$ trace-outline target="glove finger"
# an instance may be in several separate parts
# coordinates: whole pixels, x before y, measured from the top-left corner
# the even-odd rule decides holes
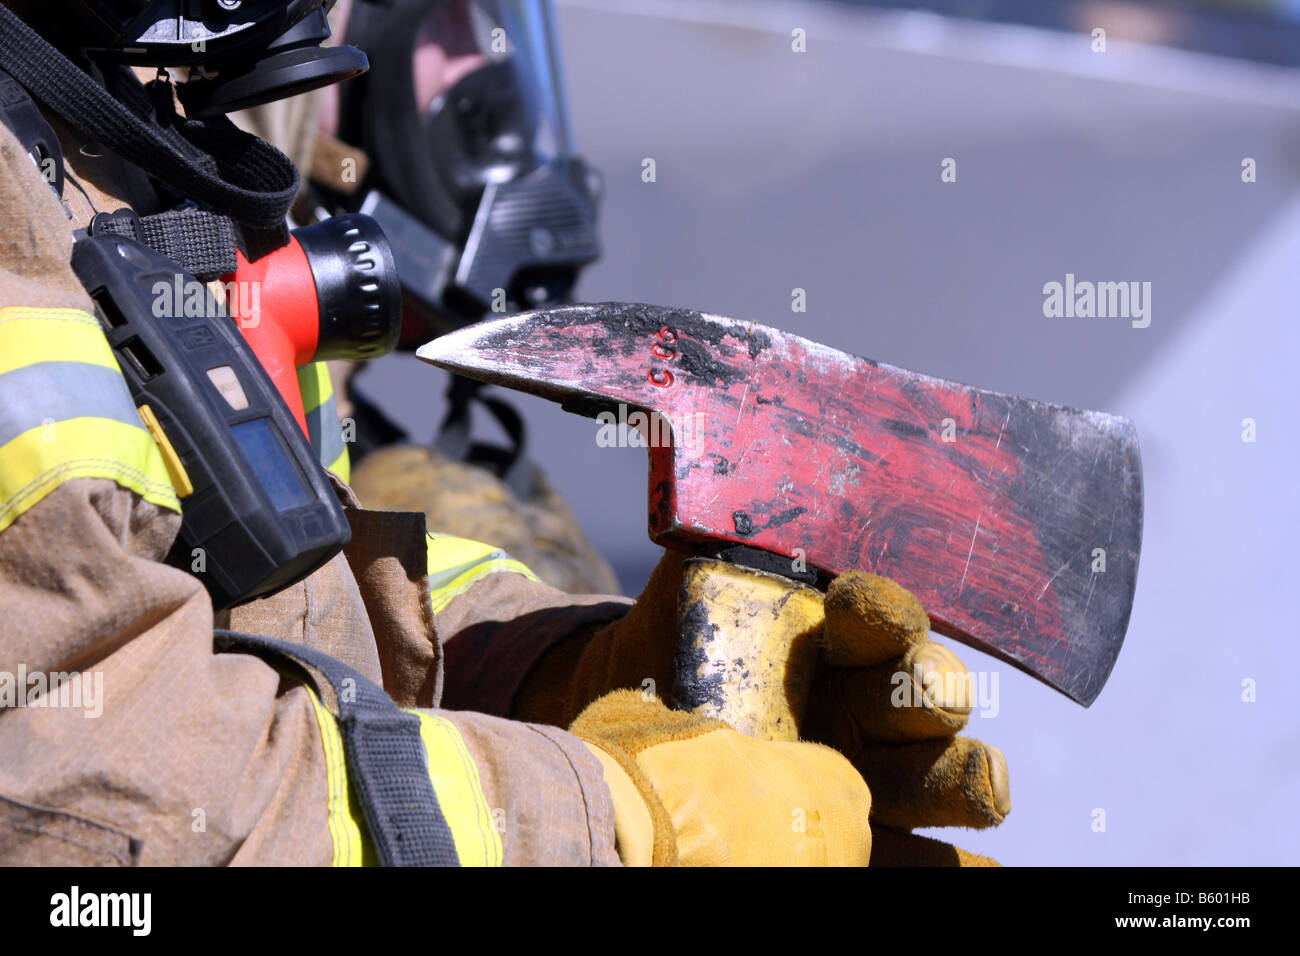
[[[991,858],[967,851],[948,843],[889,827],[873,825],[870,866],[895,867],[924,866],[929,867],[997,867],[1002,865]]]
[[[812,691],[801,730],[802,735],[850,753],[865,742],[898,742],[954,736],[966,725],[973,704],[970,673],[952,651],[938,643],[928,641],[912,648],[900,658],[868,668],[832,668],[819,678]]]
[[[825,662],[831,666],[867,667],[901,656],[911,647],[927,641],[930,621],[919,601],[908,591],[892,580],[863,572],[854,571],[840,575],[831,582],[825,600],[826,624],[824,634]]]
[[[999,749],[970,738],[960,737],[895,744],[865,744],[851,760],[867,782],[873,796],[872,823],[903,828],[949,826],[984,828],[999,825],[1010,811],[1009,777],[1005,757]]]

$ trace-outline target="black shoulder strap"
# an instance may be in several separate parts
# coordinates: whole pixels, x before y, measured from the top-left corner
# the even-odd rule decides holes
[[[340,729],[347,761],[348,778],[362,806],[370,836],[382,864],[392,866],[459,866],[459,860],[452,836],[429,777],[426,753],[421,739],[419,717],[402,711],[382,689],[352,668],[314,649],[286,642],[224,630],[214,631],[214,647],[217,652],[251,653],[274,665],[286,666],[302,673],[318,691],[317,672],[332,686],[338,701]]]

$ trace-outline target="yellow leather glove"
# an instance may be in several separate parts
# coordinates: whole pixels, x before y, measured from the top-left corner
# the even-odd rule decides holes
[[[1006,759],[997,748],[957,735],[968,720],[972,702],[944,698],[944,690],[962,688],[967,669],[948,648],[928,640],[929,619],[914,596],[890,580],[854,571],[832,581],[824,601],[824,621],[813,621],[801,639],[815,643],[816,652],[791,655],[782,684],[808,687],[806,709],[796,715],[800,739],[822,742],[848,757],[872,789],[875,865],[991,865],[992,860],[909,832],[912,828],[942,826],[990,827],[999,824],[1011,809]],[[683,557],[667,551],[629,614],[594,633],[576,635],[550,652],[531,673],[516,701],[514,717],[565,726],[587,703],[616,688],[649,688],[666,694],[673,684]],[[893,706],[901,678],[907,691],[903,698],[921,706]]]
[[[669,709],[655,697],[626,689],[609,694],[590,704],[568,729],[583,740],[602,765],[615,807],[617,847],[627,865],[788,865],[866,866],[872,843],[868,820],[872,798],[865,783],[846,759],[832,749],[812,743],[761,741],[738,733],[723,722]]]
[[[877,842],[876,865],[938,864],[989,865],[992,860],[908,833],[909,828],[956,826],[979,828],[999,825],[1010,811],[1009,779],[1005,756],[997,748],[957,734],[966,724],[973,705],[965,666],[951,650],[928,639],[930,621],[916,597],[891,580],[858,571],[836,577],[827,590],[821,647],[823,671],[815,681],[800,728],[802,736],[825,743],[845,754],[870,784],[877,799],[872,820]]]

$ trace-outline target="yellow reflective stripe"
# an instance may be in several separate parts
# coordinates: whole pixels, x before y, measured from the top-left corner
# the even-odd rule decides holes
[[[452,583],[431,593],[432,612],[436,615],[446,608],[448,604],[480,579],[493,573],[514,573],[522,575],[533,581],[541,581],[526,565],[514,559],[505,559],[482,564],[454,579]]]
[[[155,504],[178,512],[181,508],[160,451],[129,402],[126,385],[97,319],[84,309],[0,307],[0,380],[9,383],[11,392],[29,379],[55,391],[5,399],[18,403],[2,410],[10,428],[0,449],[0,532],[65,481],[86,476],[111,479]],[[43,409],[47,409],[52,417],[36,424]],[[105,387],[116,390],[111,394],[86,391]]]
[[[0,374],[42,362],[79,362],[118,370],[118,365],[95,317],[85,311],[73,309],[38,309],[14,307],[0,307]]]
[[[459,731],[451,721],[424,712],[409,710],[420,718],[421,736],[426,752],[430,777],[442,812],[452,834],[460,864],[464,866],[502,866],[503,846],[484,793],[476,766]]]
[[[460,863],[464,866],[501,866],[503,861],[503,846],[484,793],[477,768],[456,726],[449,720],[419,711],[407,710],[419,718],[430,778],[442,812],[452,835]],[[313,690],[305,685],[316,715],[325,756],[327,776],[327,821],[333,845],[332,866],[376,866],[378,861],[364,828],[362,813],[348,784],[345,753],[335,717],[321,702]]]
[[[536,574],[523,563],[489,544],[445,534],[429,533],[427,537],[427,571],[429,579],[432,609],[435,614],[439,613],[456,597],[463,593],[479,579],[494,573],[517,573],[533,581],[540,581]]]
[[[321,702],[313,689],[303,684],[310,697],[316,714],[325,756],[327,775],[328,824],[333,844],[332,866],[360,866],[377,864],[373,849],[364,832],[360,807],[354,806],[347,778],[346,760],[336,718]]]
[[[309,433],[309,439],[324,467],[338,475],[346,484],[350,479],[350,459],[336,405],[331,381],[326,363],[322,361],[298,369],[297,376]]]
[[[346,445],[342,452],[336,460],[325,467],[331,471],[341,479],[345,483],[350,483],[350,457]]]
[[[447,577],[448,573],[454,569],[457,573],[489,557],[499,551],[495,546],[474,540],[441,533],[428,532],[427,537],[427,570],[431,580],[440,577]]]
[[[180,504],[157,447],[145,428],[105,418],[84,417],[49,423],[29,429],[0,447],[0,532],[63,483],[76,478],[93,477],[110,479],[157,505],[180,512]]]
[[[297,375],[305,412],[310,413],[319,407],[333,396],[332,384],[326,363],[322,361],[298,368]]]

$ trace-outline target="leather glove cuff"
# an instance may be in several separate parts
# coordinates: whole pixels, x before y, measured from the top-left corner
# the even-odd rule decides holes
[[[649,813],[651,824],[651,864],[657,866],[674,866],[678,861],[676,832],[668,811],[636,759],[638,753],[656,744],[685,740],[729,726],[720,721],[670,709],[656,698],[647,698],[641,691],[619,690],[605,695],[588,705],[569,727],[569,731],[600,752],[608,757],[627,775]],[[615,781],[609,781],[619,827],[642,815],[639,807],[629,807],[625,789]]]

